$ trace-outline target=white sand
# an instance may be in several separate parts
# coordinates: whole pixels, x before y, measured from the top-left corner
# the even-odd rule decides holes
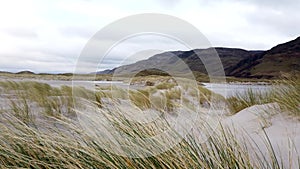
[[[223,125],[227,125],[236,130],[236,134],[243,136],[247,135],[253,139],[257,144],[259,148],[263,153],[268,154],[268,151],[265,145],[265,136],[263,128],[269,138],[271,143],[274,148],[275,153],[279,161],[283,161],[285,166],[287,167],[289,163],[294,163],[295,167],[297,163],[297,158],[300,157],[299,151],[300,145],[300,122],[296,119],[291,116],[287,116],[287,114],[280,112],[278,105],[274,103],[275,104],[256,105],[245,109],[232,116],[225,118],[222,122]],[[258,151],[257,147],[252,147],[250,146],[253,151]],[[299,149],[297,153],[295,149]],[[289,157],[289,152],[293,152],[291,153]]]

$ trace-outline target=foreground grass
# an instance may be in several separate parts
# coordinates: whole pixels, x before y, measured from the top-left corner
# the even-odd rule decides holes
[[[234,135],[232,130],[222,127],[204,143],[199,143],[194,135],[190,134],[177,145],[171,149],[158,155],[148,157],[132,158],[116,155],[104,149],[103,146],[79,127],[76,121],[76,113],[73,108],[72,91],[70,87],[52,88],[50,85],[33,82],[23,82],[19,83],[11,82],[0,82],[2,94],[9,94],[11,110],[2,110],[0,114],[0,166],[7,168],[208,168],[284,168],[282,163],[278,161],[267,136],[265,145],[270,151],[266,154],[259,151],[250,151],[246,143],[254,141],[245,136],[245,142],[240,142],[238,138]],[[135,123],[127,120],[123,117],[121,110],[107,111],[101,101],[101,97],[109,97],[98,93],[93,93],[83,88],[79,88],[75,90],[76,96],[81,98],[92,104],[96,105],[100,110],[109,114],[106,119],[112,122],[116,127],[134,138],[143,138],[147,135],[153,133],[153,129],[162,127],[161,124],[155,124],[150,127],[146,127],[142,129]],[[151,89],[144,91],[139,91],[136,93],[131,93],[133,99],[137,101],[143,100],[150,93],[157,90]],[[181,95],[180,89],[169,89],[175,91],[167,94],[170,99],[178,99]],[[166,143],[161,142],[152,142],[144,147],[158,146]],[[204,133],[209,132],[210,127],[202,127]],[[133,150],[128,150],[124,145],[123,151],[130,152]],[[122,91],[119,90],[117,94],[123,97]],[[205,96],[208,97],[211,95],[207,90]]]
[[[104,149],[90,138],[83,133],[73,128],[71,124],[67,124],[68,130],[76,131],[79,136],[76,138],[69,137],[62,133],[58,133],[55,135],[50,135],[50,133],[42,133],[17,120],[12,116],[8,116],[9,120],[14,122],[13,129],[6,127],[2,123],[0,127],[4,129],[0,136],[1,140],[0,157],[0,162],[1,166],[10,167],[39,168],[199,168],[250,168],[254,167],[250,163],[249,155],[244,153],[240,155],[244,150],[228,134],[224,134],[218,137],[212,137],[205,145],[198,144],[191,139],[189,141],[193,144],[189,144],[185,140],[172,149],[157,156],[145,158],[128,158],[112,154]],[[133,126],[120,126],[125,128]]]

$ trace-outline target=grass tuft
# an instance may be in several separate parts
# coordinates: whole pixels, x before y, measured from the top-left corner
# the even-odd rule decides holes
[[[253,90],[249,89],[247,92],[243,93],[239,93],[234,96],[230,97],[226,99],[229,107],[232,113],[234,114],[248,107],[255,105],[270,103],[278,103],[281,108],[282,112],[287,112],[288,114],[296,117],[300,117],[300,80],[298,79],[289,79],[287,80],[282,80],[274,82],[271,91],[265,92],[254,92]]]

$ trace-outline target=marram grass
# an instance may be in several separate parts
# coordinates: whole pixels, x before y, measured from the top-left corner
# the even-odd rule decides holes
[[[100,144],[82,130],[74,120],[76,116],[73,107],[72,93],[70,87],[53,88],[45,84],[33,82],[24,82],[20,83],[10,82],[0,82],[2,94],[8,94],[7,98],[11,100],[9,110],[3,109],[0,114],[0,164],[1,168],[146,168],[203,168],[211,169],[218,168],[222,169],[241,168],[247,169],[258,168],[283,168],[284,165],[278,160],[272,149],[272,145],[266,133],[265,146],[270,150],[266,155],[259,151],[251,152],[247,146],[247,142],[255,142],[245,136],[245,142],[240,142],[232,130],[220,125],[219,130],[204,143],[199,143],[194,135],[190,134],[178,144],[171,149],[158,155],[150,157],[132,158],[116,155],[102,148]],[[137,137],[143,137],[154,131],[149,128],[141,129],[138,125],[123,118],[118,118],[116,124],[119,129]],[[81,97],[92,104],[94,104],[103,111],[107,111],[102,106],[101,97],[103,97],[103,93],[96,96],[94,93],[83,88],[79,88],[77,97]],[[106,113],[111,115],[115,114],[117,116],[107,116],[107,120],[116,121],[113,117],[122,116],[121,109]],[[149,94],[141,90],[137,97],[142,99]],[[177,99],[181,93],[176,90],[176,94],[171,94],[168,97]],[[208,132],[210,128],[201,128],[204,133]],[[160,129],[159,122],[152,127]],[[88,100],[96,97],[96,100]],[[296,168],[300,166],[298,161]]]
[[[266,92],[254,92],[253,90],[249,89],[247,92],[243,93],[239,93],[234,96],[230,97],[226,99],[228,104],[228,106],[232,114],[234,114],[246,108],[254,105],[270,103],[278,103],[281,108],[282,111],[287,113],[296,117],[300,117],[300,78],[295,79],[282,80],[274,82],[273,82],[271,90]]]

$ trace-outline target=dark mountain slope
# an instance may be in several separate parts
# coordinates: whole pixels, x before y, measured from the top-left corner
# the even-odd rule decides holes
[[[258,52],[256,51],[249,51],[241,49],[233,48],[223,48],[217,47],[219,48],[214,48],[218,54],[223,65],[224,70],[226,75],[227,75],[231,72],[230,68],[233,67],[243,60],[249,58],[253,56]],[[191,70],[200,72],[205,73],[207,73],[205,67],[202,62],[195,53],[183,60],[190,66]],[[193,50],[201,56],[208,57],[214,53],[210,50],[212,50],[212,47],[211,49],[197,50]]]
[[[300,72],[300,36],[297,39],[278,45],[265,52],[261,55],[259,54],[241,61],[236,67],[231,68],[229,75],[239,77],[262,78],[276,78],[280,77],[284,73],[292,74],[296,74]]]
[[[220,48],[222,47],[203,49],[197,49],[189,51],[174,51],[166,52],[152,56],[148,59],[139,61],[133,64],[121,66],[112,70],[106,70],[105,73],[130,74],[149,69],[156,69],[155,73],[157,74],[157,70],[162,70],[165,72],[185,73],[190,71],[197,72],[201,74],[207,74],[206,67],[198,56],[205,57],[210,57],[216,54],[215,52],[217,52],[222,63],[226,75],[230,76],[248,78],[279,78],[283,73],[296,74],[300,72],[300,36],[297,39],[278,45],[267,51],[250,51],[234,48]],[[146,71],[146,73],[150,73],[154,71]]]
[[[198,56],[209,57],[216,54],[215,51],[217,52],[223,65],[226,74],[230,72],[226,72],[227,69],[236,65],[242,60],[250,57],[257,53],[256,51],[247,51],[242,49],[224,48],[212,48],[207,49],[197,49],[189,51],[176,51],[166,52],[159,54],[153,56],[146,60],[139,61],[135,63],[128,65],[122,66],[117,68],[116,71],[121,74],[129,74],[138,70],[141,71],[150,68],[154,67],[157,69],[162,69],[165,71],[169,70],[175,72],[187,72],[186,67],[181,65],[183,62],[188,65],[189,69],[192,71],[203,73],[207,73],[205,66],[201,60]]]

